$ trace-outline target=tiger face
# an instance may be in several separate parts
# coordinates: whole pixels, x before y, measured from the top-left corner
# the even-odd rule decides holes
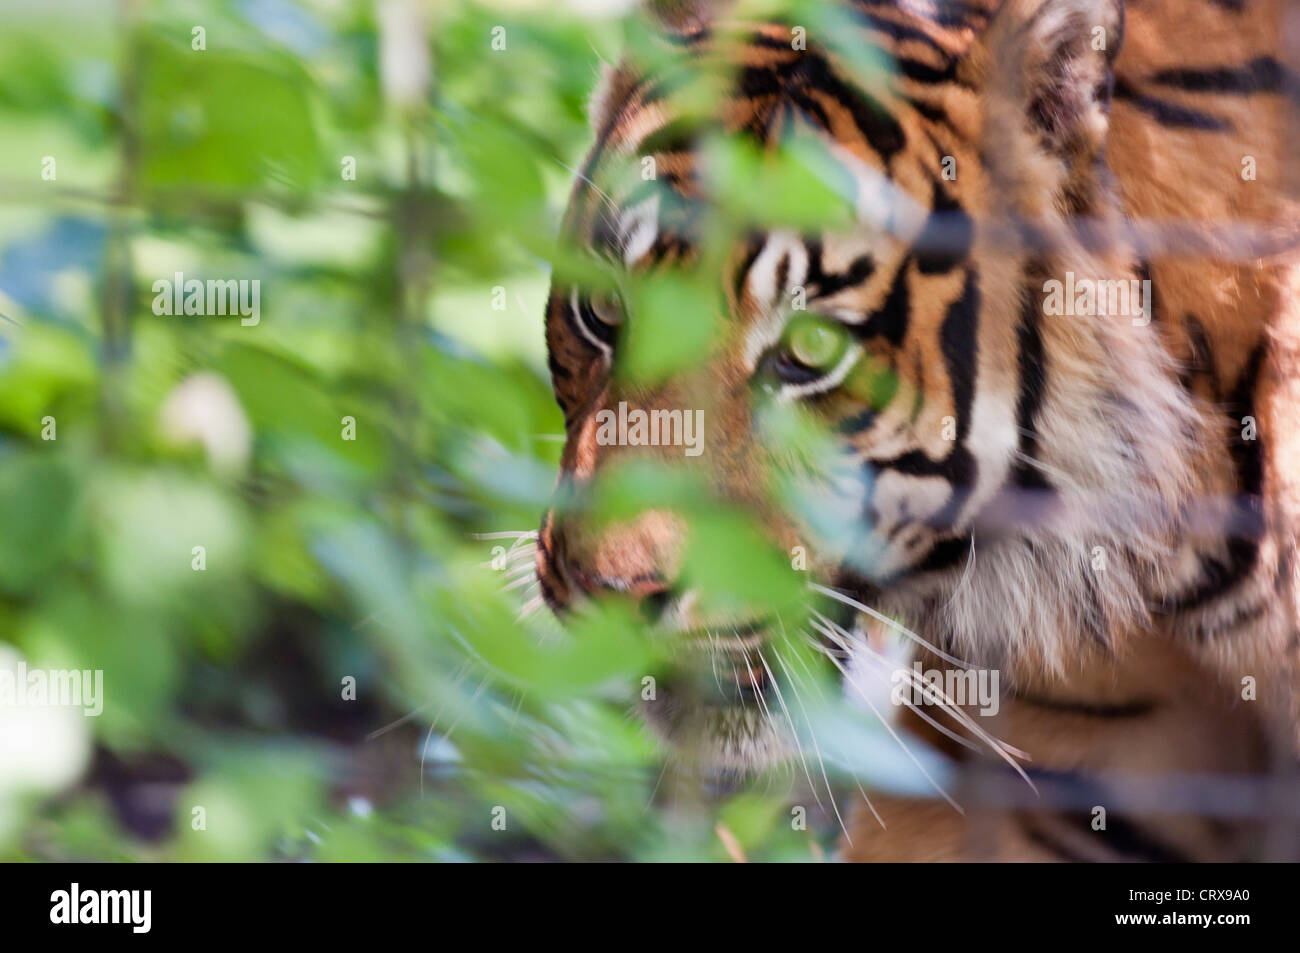
[[[1011,212],[1054,226],[1075,215],[1104,220],[1113,213],[1099,167],[1105,133],[1109,63],[1121,40],[1119,9],[1105,4],[1016,2],[1004,4],[939,4],[945,15],[924,15],[911,3],[844,4],[855,42],[877,51],[890,68],[861,76],[840,60],[831,41],[794,44],[789,23],[723,24],[707,4],[673,4],[668,37],[683,57],[723,57],[731,70],[706,127],[769,152],[793,141],[814,144],[852,211],[851,221],[827,228],[751,227],[719,248],[705,245],[713,187],[706,138],[684,123],[660,75],[626,64],[608,74],[593,113],[597,141],[578,178],[565,219],[564,233],[610,276],[596,284],[555,278],[545,316],[553,386],[567,424],[560,479],[564,500],[542,519],[536,563],[544,598],[561,616],[595,597],[631,599],[658,633],[698,651],[696,666],[713,677],[667,683],[645,716],[673,746],[695,759],[729,768],[760,767],[786,757],[792,742],[767,713],[781,668],[766,648],[800,623],[757,610],[713,613],[680,575],[690,523],[671,508],[652,506],[614,524],[589,520],[580,504],[605,474],[632,459],[691,469],[718,499],[756,513],[775,547],[805,550],[810,580],[919,627],[945,646],[991,660],[1015,646],[1058,664],[1072,633],[1095,637],[1138,608],[1147,536],[1098,519],[1078,520],[1079,501],[1119,494],[1132,503],[1175,495],[1186,475],[1169,443],[1191,430],[1147,337],[1094,327],[1044,325],[1039,308],[1043,278],[1071,266],[1083,274],[1130,275],[1131,262],[1076,246],[1063,232],[1053,256],[1007,247],[994,224]],[[620,373],[623,348],[639,317],[625,286],[682,270],[700,275],[716,319],[708,345],[690,369],[648,384]],[[672,444],[604,439],[609,423],[635,411],[662,422],[698,413],[704,427],[697,457]],[[771,437],[764,420],[782,412],[812,421],[828,437],[817,460],[796,459]],[[774,499],[771,474],[796,470],[809,479],[808,509]],[[1127,412],[1118,394],[1135,367],[1155,367],[1141,411]],[[1115,546],[1105,583],[1086,578],[1089,554],[1099,540]],[[1060,582],[1030,586],[1053,560]],[[851,613],[838,618],[841,633],[854,629]],[[1072,437],[1050,452],[1047,441],[1068,432]],[[1108,45],[1090,44],[1097,27]]]

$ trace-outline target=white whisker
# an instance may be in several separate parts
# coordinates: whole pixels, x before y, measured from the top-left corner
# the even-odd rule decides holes
[[[876,809],[860,780],[854,777],[854,781],[866,805],[882,829],[887,829],[883,819]],[[794,657],[801,663],[808,674],[811,683],[816,689],[816,682],[811,671],[802,657],[802,653],[794,653]],[[784,621],[778,617],[782,632],[782,638],[788,645],[792,645],[784,625]],[[795,681],[799,680],[793,673],[789,673]],[[796,689],[792,683],[792,691]],[[820,688],[818,691],[820,697]]]
[[[822,807],[821,800],[814,783],[804,755],[792,717],[776,679],[765,659],[760,652],[759,657],[767,673],[777,697],[780,706],[784,713],[791,732],[791,739],[802,766],[810,789],[819,806]]]
[[[919,689],[924,693],[939,700],[939,707],[970,730],[978,737],[1002,756],[1011,755],[1026,760],[1033,760],[1029,754],[986,733],[941,686],[931,684],[909,669],[899,669],[863,640],[856,640],[842,627],[820,613],[814,613],[820,620],[840,633],[844,641],[836,640],[846,651],[852,653],[854,649],[860,649],[870,661],[874,662],[891,675],[895,671],[903,672],[911,685]],[[1021,772],[1026,781],[1030,780]]]
[[[938,722],[913,702],[903,699],[903,704],[937,731],[952,740],[973,751],[983,750],[978,745]],[[835,653],[821,645],[815,639],[809,639],[809,644],[827,657],[843,676],[845,680],[861,697],[865,692],[855,681]],[[881,670],[873,670],[885,675],[885,682],[889,682],[889,672]],[[824,631],[819,626],[818,631]]]
[[[810,588],[846,605],[865,613],[874,619],[892,628],[946,661],[964,668],[974,667],[969,663],[944,652],[902,624],[848,596],[830,588],[814,583],[808,583]]]
[[[961,576],[945,604],[945,608],[950,608],[959,595],[963,592],[970,579],[976,557],[974,533],[970,537],[970,552]]]
[[[1013,758],[1013,754],[1028,760],[1029,756],[1024,752],[994,738],[985,731],[939,686],[932,685],[907,669],[897,669],[906,673],[910,684],[922,690],[925,694],[938,700],[940,708],[987,745],[993,751],[1019,774],[1032,790],[1037,791],[1036,787],[1023,769]],[[854,640],[851,635],[840,626],[819,613],[815,613],[817,617],[842,635],[842,639],[833,632],[814,621],[815,627],[851,655],[856,650],[863,652],[867,658],[885,667],[892,673],[895,669],[885,657],[860,640]],[[866,702],[871,705],[864,693],[860,693]]]
[[[531,574],[525,574],[506,585],[502,587],[502,592],[509,592],[524,586],[532,584],[539,584],[539,580],[535,579]]]
[[[419,789],[421,799],[424,794],[424,786],[425,764],[428,746],[443,709],[440,709],[438,714],[431,723],[421,747],[420,758],[420,782]],[[473,703],[483,691],[491,678],[491,672],[487,672],[479,683],[474,693],[469,700],[469,704]],[[443,734],[443,739],[449,739],[466,712],[462,710],[455,720]]]
[[[839,811],[831,786],[826,768],[811,720],[795,686],[791,678],[790,685],[792,693],[803,714],[820,768],[832,809],[849,845],[853,844],[852,838]],[[773,649],[773,654],[789,680],[791,677],[789,671],[780,654]],[[774,687],[777,683],[760,650],[759,657],[768,671]]]
[[[545,600],[540,594],[528,600],[521,608],[516,618],[516,622],[523,622],[528,620],[538,613],[545,605]]]
[[[864,694],[863,699],[886,730],[932,786],[953,808],[964,815],[964,811],[938,783],[933,778],[898,734],[888,720],[884,718],[871,700]]]

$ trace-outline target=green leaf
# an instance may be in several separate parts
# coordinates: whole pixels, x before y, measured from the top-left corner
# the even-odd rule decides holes
[[[139,98],[144,187],[205,186],[221,189],[256,188],[275,182],[299,191],[318,183],[324,158],[313,118],[307,78],[291,58],[225,51],[214,48],[198,52],[149,35],[142,40],[139,54],[143,77]]]
[[[66,553],[70,542],[78,491],[72,475],[66,466],[49,451],[43,453],[34,451],[9,455],[0,460],[0,525],[5,528],[0,540],[0,589],[17,594],[25,591],[53,569]]]

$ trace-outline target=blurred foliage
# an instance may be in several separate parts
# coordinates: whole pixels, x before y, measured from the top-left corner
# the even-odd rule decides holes
[[[502,586],[526,565],[513,541],[474,535],[534,529],[553,483],[563,427],[546,375],[542,314],[559,213],[589,135],[584,110],[601,65],[625,47],[625,19],[581,16],[550,4],[308,2],[249,0],[81,3],[9,4],[0,44],[0,192],[0,639],[31,666],[103,669],[106,701],[102,717],[26,721],[0,713],[0,841],[0,858],[196,860],[727,859],[720,824],[753,859],[818,859],[834,829],[792,830],[788,793],[778,785],[661,809],[671,768],[628,710],[656,654],[617,605],[562,633],[544,620],[517,624],[521,595]],[[759,221],[835,219],[837,195],[797,149],[782,169],[735,143],[716,145],[723,220],[745,225],[754,189],[780,197]],[[748,600],[790,586],[745,514],[715,509],[689,564],[705,584]],[[711,331],[689,279],[637,290],[652,299],[630,373],[657,378],[699,357]],[[174,277],[259,279],[261,318],[155,315],[154,282]],[[644,474],[610,490],[611,512],[673,489],[673,479]],[[506,831],[491,828],[494,807],[507,807]],[[496,26],[506,27],[507,49],[491,49]]]

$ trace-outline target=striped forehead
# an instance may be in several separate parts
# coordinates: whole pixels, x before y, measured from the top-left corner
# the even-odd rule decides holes
[[[598,141],[580,177],[579,192],[590,205],[585,229],[594,244],[609,246],[631,234],[644,235],[650,207],[644,203],[649,189],[660,185],[665,199],[657,211],[704,199],[697,148],[705,133],[739,134],[765,149],[803,137],[818,143],[835,161],[827,164],[842,181],[827,184],[844,194],[863,220],[884,217],[894,211],[886,196],[897,164],[910,167],[917,164],[908,143],[920,144],[925,152],[933,152],[931,139],[916,130],[916,119],[909,100],[893,88],[888,69],[862,72],[834,62],[820,50],[792,50],[788,27],[773,25],[762,27],[732,55],[736,71],[730,94],[721,99],[711,119],[685,116],[676,103],[677,90],[683,81],[680,73],[618,84],[619,96],[599,132]],[[918,185],[915,173],[897,177],[905,188]],[[925,155],[926,165],[937,165],[939,156]]]
[[[696,149],[656,152],[633,143],[617,150],[622,166],[631,170],[626,182],[597,185],[588,178],[586,190],[593,205],[588,229],[592,242],[618,248],[629,265],[640,256],[627,254],[629,245],[642,255],[647,250],[631,239],[670,227],[681,229],[706,209],[709,203],[701,177],[707,175]],[[877,164],[834,138],[827,130],[802,121],[792,128],[808,148],[822,150],[822,156],[810,173],[845,202],[864,236],[886,233],[907,242],[919,232],[928,213],[922,197],[911,194],[907,188],[917,188],[912,175],[906,183],[894,179]],[[608,150],[604,154],[609,165],[616,161]]]
[[[883,286],[926,224],[929,208],[820,130],[815,130],[827,151],[823,170],[834,165],[833,183],[854,215],[855,225],[842,231],[806,235],[786,228],[748,234],[730,258],[731,268],[721,279],[730,290],[733,317],[744,322],[743,367],[752,371],[763,353],[779,340],[794,309],[815,306],[818,312],[848,324],[862,323],[870,302],[885,300]],[[633,271],[651,267],[670,249],[681,259],[693,245],[704,199],[678,192],[673,181],[653,180],[634,184],[620,204],[606,192],[597,214],[592,240],[593,249]],[[634,144],[628,154],[638,154]]]
[[[824,150],[823,159],[810,167],[851,208],[853,225],[841,231],[803,234],[781,229],[744,236],[720,279],[730,302],[731,317],[743,324],[742,362],[749,371],[780,338],[793,311],[794,293],[802,291],[800,305],[849,325],[871,325],[874,311],[895,304],[897,286],[908,283],[909,256],[924,245],[935,211],[958,212],[957,204],[939,178],[940,154],[932,137],[919,128],[915,101],[899,93],[887,76],[859,83],[819,51],[792,51],[787,27],[775,26],[761,30],[740,52],[733,95],[722,103],[713,130],[750,136],[766,147],[798,136]],[[665,259],[682,260],[694,257],[700,214],[707,214],[709,199],[694,130],[675,113],[666,84],[646,79],[629,84],[602,131],[578,186],[586,204],[584,238],[593,251],[631,271],[651,269]],[[910,81],[941,82],[949,78],[951,59],[929,35],[897,24],[868,23],[870,43],[895,43],[898,69]],[[968,227],[957,228],[958,245],[969,242]],[[923,260],[919,270],[934,273]]]

